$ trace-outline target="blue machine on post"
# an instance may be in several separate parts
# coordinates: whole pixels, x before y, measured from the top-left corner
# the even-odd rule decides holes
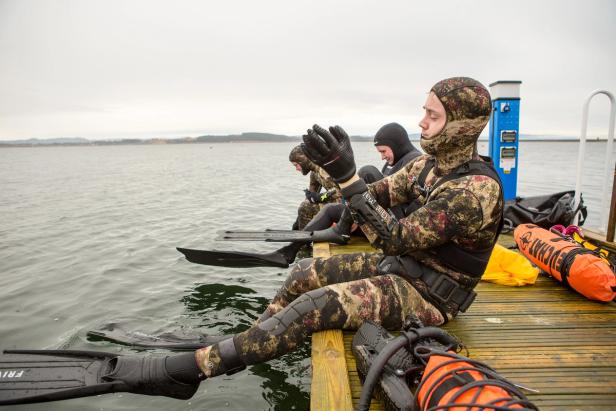
[[[519,137],[520,81],[498,81],[489,85],[492,99],[492,112],[489,131],[489,154],[492,158],[502,182],[505,200],[515,199],[517,190],[517,180]]]

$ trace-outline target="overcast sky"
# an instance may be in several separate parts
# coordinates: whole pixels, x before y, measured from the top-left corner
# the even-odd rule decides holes
[[[0,0],[0,139],[83,137],[92,139],[130,137],[177,137],[257,131],[298,135],[314,123],[339,124],[353,134],[371,135],[383,124],[396,121],[415,133],[428,88],[440,79],[460,75],[474,77],[486,85],[498,80],[522,80],[521,133],[578,135],[583,101],[590,92],[600,88],[616,92],[616,2],[612,1],[390,1],[178,1]],[[590,131],[606,134],[608,113],[607,97],[599,96],[591,108]]]

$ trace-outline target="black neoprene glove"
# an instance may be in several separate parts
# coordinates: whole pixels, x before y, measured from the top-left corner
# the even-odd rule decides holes
[[[303,136],[304,143],[302,147],[307,156],[315,163],[324,169],[338,184],[347,181],[352,178],[356,171],[356,167],[349,136],[340,126],[330,127],[328,131],[318,125],[314,125],[313,128],[308,130],[306,135]]]
[[[304,191],[306,199],[311,203],[316,204],[320,203],[320,194],[309,190],[307,189],[304,190]]]

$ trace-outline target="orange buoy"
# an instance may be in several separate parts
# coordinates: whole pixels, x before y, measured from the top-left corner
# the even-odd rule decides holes
[[[475,410],[483,410],[492,411],[496,409],[537,409],[533,404],[529,402],[517,388],[494,371],[483,364],[450,352],[434,352],[430,356],[417,391],[417,403],[421,411],[436,409],[456,411]]]
[[[521,224],[514,230],[514,237],[520,251],[534,264],[558,280],[589,299],[607,302],[614,300],[616,296],[616,275],[607,261],[599,257],[592,251],[585,248],[570,238],[554,233],[532,224]]]

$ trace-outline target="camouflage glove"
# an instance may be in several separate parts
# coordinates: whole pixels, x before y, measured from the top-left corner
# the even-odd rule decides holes
[[[349,136],[341,127],[337,126],[329,128],[329,132],[318,125],[314,125],[313,128],[308,130],[306,135],[303,136],[304,143],[302,147],[307,156],[315,163],[321,167],[338,183],[342,183],[351,179],[356,172],[356,167]]]

